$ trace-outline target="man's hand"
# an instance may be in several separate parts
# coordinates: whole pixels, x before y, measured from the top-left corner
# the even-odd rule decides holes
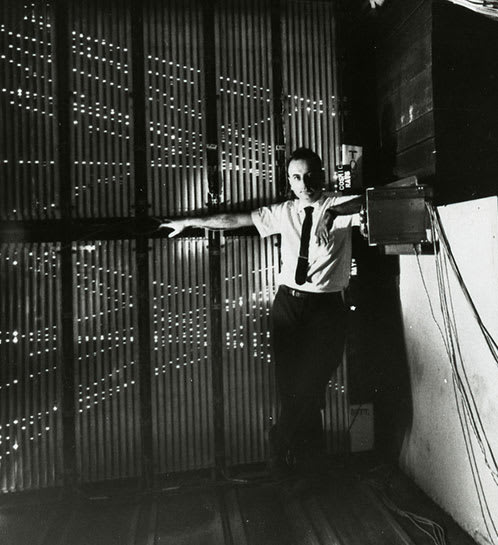
[[[185,228],[189,227],[189,223],[188,219],[182,219],[174,220],[166,219],[159,225],[159,229],[163,228],[167,228],[172,230],[168,235],[169,238],[175,237],[182,232]]]
[[[365,239],[368,238],[368,224],[366,208],[362,207],[359,214],[360,220],[360,232],[361,234]]]
[[[236,213],[222,213],[210,215],[177,219],[171,220],[166,218],[159,226],[159,228],[167,228],[173,231],[167,235],[170,238],[176,236],[181,233],[184,229],[191,227],[212,230],[222,230],[237,229],[245,227],[249,227],[253,225],[251,213],[247,212],[240,212]]]
[[[325,245],[329,242],[329,238],[330,230],[332,226],[334,221],[338,214],[332,208],[328,208],[325,212],[322,217],[319,221],[317,225],[315,234],[316,236],[316,240],[318,245],[324,244]]]

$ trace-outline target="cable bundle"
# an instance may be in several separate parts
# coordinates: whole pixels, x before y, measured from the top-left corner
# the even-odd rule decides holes
[[[471,387],[464,364],[459,342],[449,278],[449,268],[451,267],[476,320],[488,347],[496,363],[498,364],[498,346],[483,322],[464,282],[452,251],[438,212],[436,208],[428,204],[428,210],[431,222],[432,239],[434,244],[434,253],[436,257],[436,268],[439,296],[444,325],[444,332],[437,321],[434,313],[425,281],[423,277],[418,254],[417,261],[425,291],[428,297],[432,316],[442,336],[451,365],[454,391],[459,419],[463,434],[467,453],[483,519],[490,538],[493,542],[492,534],[498,538],[498,531],[485,496],[483,485],[470,432],[472,430],[486,463],[496,484],[498,484],[498,465],[487,436]]]
[[[445,534],[443,527],[434,521],[422,516],[400,508],[388,497],[383,488],[376,480],[368,480],[367,482],[371,487],[375,489],[376,493],[389,510],[398,515],[408,520],[419,530],[430,538],[434,545],[447,545]]]

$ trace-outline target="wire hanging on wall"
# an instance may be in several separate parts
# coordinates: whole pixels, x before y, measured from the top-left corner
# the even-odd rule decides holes
[[[498,465],[481,418],[474,394],[467,374],[459,340],[450,284],[450,267],[453,272],[494,359],[498,364],[498,345],[486,327],[465,284],[447,237],[438,211],[433,205],[427,204],[436,259],[436,271],[441,310],[443,319],[443,327],[437,322],[417,253],[417,261],[423,284],[428,298],[432,316],[441,334],[451,365],[454,391],[459,419],[481,512],[489,537],[498,537],[498,530],[489,507],[479,469],[475,450],[470,433],[472,431],[482,453],[484,461],[494,481],[498,485]],[[436,251],[439,244],[440,252]]]

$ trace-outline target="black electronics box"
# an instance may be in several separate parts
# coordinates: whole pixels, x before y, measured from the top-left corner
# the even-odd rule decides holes
[[[432,196],[432,188],[422,185],[418,185],[414,176],[382,187],[370,188],[366,189],[366,202],[368,233],[368,241],[371,246],[398,244],[418,244],[428,242],[430,235],[429,231],[430,223],[426,203]]]

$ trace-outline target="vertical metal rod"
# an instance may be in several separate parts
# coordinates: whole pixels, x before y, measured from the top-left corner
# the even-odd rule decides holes
[[[37,306],[38,300],[36,292],[39,286],[35,279],[35,273],[25,285],[26,293],[26,297],[23,312],[23,321],[25,326],[28,331],[36,331],[33,326],[37,322],[32,318],[39,316]],[[29,488],[33,487],[33,475],[38,476],[36,461],[32,451],[23,455],[23,467],[25,475],[23,479],[24,488]],[[32,388],[36,394],[29,395],[29,388],[25,387],[25,394],[24,405],[25,415],[35,414],[36,399],[40,388]],[[24,264],[24,270],[31,270],[31,260],[28,256],[35,252],[32,251],[34,244],[25,245],[23,258]],[[32,372],[32,363],[31,358],[25,358],[24,367],[24,378],[29,377]],[[28,445],[30,431],[27,425],[23,439]],[[25,353],[29,353],[30,344],[28,338],[26,338]],[[49,318],[46,323],[51,323]],[[37,268],[33,267],[33,273]]]
[[[283,97],[282,54],[281,4],[280,6],[280,0],[277,0],[271,3],[271,34],[272,68],[273,100],[273,114],[275,142],[276,149],[275,154],[275,164],[276,168],[275,179],[278,195],[282,196],[285,192],[286,185],[285,174],[285,143],[283,114],[284,116]]]
[[[192,20],[195,30],[193,34],[193,40],[191,53],[192,55],[192,68],[197,69],[194,73],[195,82],[194,89],[194,97],[192,107],[196,114],[194,125],[193,133],[197,135],[195,142],[195,150],[196,148],[195,160],[192,165],[195,174],[192,175],[195,191],[194,208],[199,208],[203,206],[204,188],[203,170],[202,145],[203,120],[197,115],[200,101],[203,93],[203,84],[202,80],[199,76],[201,65],[202,31],[200,10],[195,8]]]
[[[138,328],[139,350],[138,356],[140,395],[142,476],[144,487],[150,486],[153,474],[152,464],[153,450],[151,367],[150,362],[151,350],[150,327],[149,263],[148,256],[149,250],[147,236],[137,236],[136,247],[137,272],[138,316],[137,324]],[[144,15],[142,3],[130,0],[131,20],[132,52],[131,58],[132,70],[133,122],[134,142],[134,171],[136,218],[147,217],[149,207],[147,178],[148,172],[146,161],[146,149],[145,80]]]
[[[132,68],[132,84],[134,136],[134,174],[136,201],[136,215],[144,217],[148,213],[147,186],[147,171],[145,146],[146,140],[145,91],[145,79],[144,75],[145,67],[144,33],[143,28],[144,20],[142,3],[130,1],[131,19],[132,52],[131,56]]]
[[[274,109],[274,104],[272,99],[268,93],[268,90],[273,89],[273,73],[271,43],[272,30],[271,5],[269,9],[266,5],[263,8],[264,20],[263,27],[264,25],[263,36],[259,49],[259,57],[261,65],[262,75],[262,85],[265,87],[264,96],[269,98],[271,102],[263,103],[264,119],[273,119],[276,115],[280,116],[284,113]],[[263,127],[263,141],[268,144],[260,151],[258,158],[258,162],[263,162],[272,174],[272,184],[265,184],[261,190],[261,199],[258,204],[264,204],[274,200],[279,193],[279,187],[277,167],[275,152],[275,132],[273,124],[264,122]],[[282,46],[280,38],[280,48]]]
[[[12,124],[11,117],[8,113],[9,111],[5,100],[2,100],[0,107],[0,147],[3,151],[3,157],[7,162],[2,165],[2,174],[5,180],[10,180],[14,179],[11,173],[12,166],[12,157],[8,134],[10,128]],[[11,203],[12,191],[7,191],[7,182],[0,184],[0,217],[7,220],[8,214],[8,210],[12,208]],[[10,21],[7,20],[7,8],[5,1],[0,7],[0,16],[1,20],[10,25]],[[11,63],[5,62],[0,73],[3,81],[7,81],[10,71],[8,67]],[[0,43],[0,47],[4,49],[8,48],[7,37],[4,32]],[[0,490],[2,483],[0,482]]]
[[[225,464],[225,432],[223,398],[222,336],[221,313],[221,244],[220,233],[209,233],[210,304],[211,320],[211,354],[213,389],[214,412],[215,452],[215,461],[217,473],[223,471]],[[205,85],[204,106],[206,114],[206,133],[209,198],[208,207],[210,212],[216,212],[219,208],[220,185],[219,180],[218,151],[217,98],[217,88],[215,58],[216,53],[215,44],[215,2],[203,3]]]
[[[62,353],[62,380],[63,442],[64,484],[69,487],[74,484],[76,477],[75,455],[76,449],[75,422],[74,363],[73,322],[73,276],[71,247],[67,245],[61,248]],[[70,148],[70,88],[69,79],[71,42],[68,21],[68,8],[66,0],[58,0],[56,4],[55,23],[55,38],[57,115],[58,127],[58,178],[61,184],[60,190],[63,219],[71,219],[71,185],[66,181],[71,179]]]
[[[331,51],[332,63],[332,85],[335,99],[333,104],[337,106],[333,125],[334,147],[334,154],[331,162],[334,166],[340,161],[340,157],[342,140],[341,136],[344,132],[343,124],[344,120],[343,109],[344,111],[342,85],[340,76],[341,68],[339,60],[337,28],[336,19],[338,11],[333,3],[331,3],[332,11],[332,32],[329,37],[331,41],[328,51]]]

